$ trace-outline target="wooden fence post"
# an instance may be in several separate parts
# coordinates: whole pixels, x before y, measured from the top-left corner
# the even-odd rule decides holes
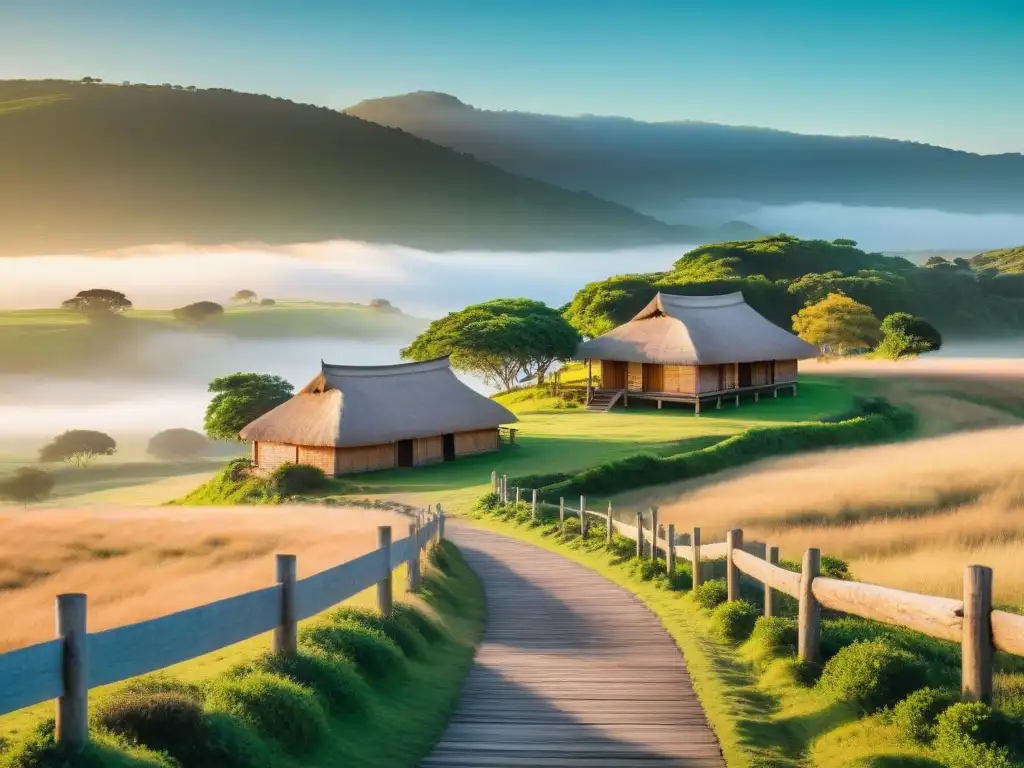
[[[771,617],[775,615],[775,592],[768,584],[764,584],[764,616]],[[776,546],[766,546],[766,558],[769,563],[777,566],[779,563],[779,548]]]
[[[821,608],[812,591],[812,582],[820,573],[820,551],[814,547],[805,552],[803,560],[800,588],[798,624],[798,655],[801,661],[813,664],[819,663],[819,656]]]
[[[701,562],[701,550],[700,527],[694,527],[692,531],[691,545],[692,555],[692,582],[694,589],[703,583],[703,578]]]
[[[439,544],[444,537],[445,514],[442,506],[438,502],[437,507],[437,521],[436,540],[436,544]]]
[[[607,545],[611,545],[613,538],[614,523],[613,522],[613,511],[612,504],[609,500],[607,512],[607,520],[606,543]]]
[[[636,551],[636,558],[642,558],[644,549],[644,544],[643,513],[638,511],[637,514],[637,528]]]
[[[521,489],[517,486],[515,490],[516,490],[515,503],[517,506],[520,504],[521,498]]]
[[[496,493],[498,489],[498,477],[496,471],[492,471],[491,476],[491,490]]]
[[[670,577],[674,574],[676,561],[675,542],[675,525],[670,523],[667,528],[666,547],[665,546],[666,556],[667,573]]]
[[[297,560],[295,555],[279,554],[276,557],[276,582],[281,588],[280,611],[279,625],[274,630],[272,649],[276,655],[294,655],[297,650],[297,629],[296,596]]]
[[[407,565],[407,592],[414,593],[418,591],[420,586],[420,571],[419,526],[414,522],[410,522],[408,527],[409,529],[409,536],[414,544],[412,556]]]
[[[508,494],[507,475],[502,475],[502,503],[507,505],[508,501]]]
[[[733,560],[733,550],[743,548],[743,536],[742,529],[733,529],[727,532],[727,548],[726,573],[728,593],[728,601],[732,602],[740,600],[740,573]]]
[[[532,492],[531,507],[531,517],[536,519],[537,515],[537,490],[533,488]]]
[[[658,553],[659,534],[658,525],[658,511],[657,507],[651,507],[652,525],[651,548],[651,559],[653,560],[657,559]]]
[[[559,512],[560,528],[564,533],[565,525],[565,508],[564,497],[560,497],[559,502]]]
[[[385,568],[385,575],[377,584],[377,599],[379,612],[385,617],[391,617],[393,610],[392,579],[391,568],[391,553],[392,531],[391,526],[378,526],[378,548],[382,550]]]
[[[586,496],[581,494],[580,501],[581,538],[587,539],[588,534],[588,521],[586,513]]]
[[[56,600],[56,636],[62,643],[62,666],[63,692],[57,701],[56,726],[56,741],[73,752],[80,752],[86,745],[88,738],[87,620],[87,598],[85,594],[60,594]]]
[[[991,623],[993,569],[983,566],[970,564],[964,571],[963,598],[964,610],[962,640],[962,698],[967,701],[991,702],[993,690],[993,647]]]

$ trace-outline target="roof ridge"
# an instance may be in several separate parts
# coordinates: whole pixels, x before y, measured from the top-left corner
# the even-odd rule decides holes
[[[425,361],[416,361],[405,363],[371,366],[351,366],[326,363],[321,359],[321,372],[339,376],[362,377],[407,375],[438,370],[451,370],[449,356],[444,356]]]

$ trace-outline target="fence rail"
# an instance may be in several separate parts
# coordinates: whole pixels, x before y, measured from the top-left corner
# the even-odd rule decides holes
[[[0,654],[0,715],[50,700],[57,699],[57,739],[73,748],[82,747],[87,739],[87,690],[162,669],[274,630],[273,650],[284,654],[295,651],[297,623],[378,584],[378,606],[385,615],[391,614],[391,583],[393,570],[409,562],[407,579],[410,591],[419,588],[422,551],[444,536],[444,511],[438,504],[435,512],[427,510],[410,523],[408,536],[391,543],[391,526],[378,527],[378,549],[301,580],[295,580],[296,560],[293,555],[277,555],[275,585],[146,621],[93,633],[86,632],[86,596],[78,594],[57,596],[57,639]]]
[[[729,530],[726,542],[702,544],[698,526],[687,535],[677,536],[674,525],[658,526],[656,507],[638,515],[635,524],[615,519],[610,503],[607,512],[588,510],[585,496],[581,496],[579,507],[568,507],[562,498],[558,508],[563,525],[567,514],[580,517],[582,537],[589,534],[587,519],[595,518],[609,523],[606,532],[609,542],[613,531],[637,542],[637,556],[656,558],[661,551],[671,570],[677,557],[693,563],[693,584],[697,587],[709,573],[717,573],[706,561],[723,560],[729,601],[739,600],[739,573],[760,582],[765,588],[765,616],[775,614],[775,592],[780,592],[798,600],[798,656],[813,664],[820,660],[820,623],[823,608],[908,629],[962,645],[962,696],[968,700],[991,701],[994,674],[993,655],[994,650],[1024,657],[1024,616],[992,609],[992,569],[981,565],[969,565],[964,572],[964,596],[962,600],[926,595],[865,583],[834,579],[820,575],[820,550],[811,548],[805,552],[800,573],[778,565],[778,548],[759,542],[744,542],[742,529]],[[492,489],[508,504],[507,476],[492,473]],[[537,516],[537,491],[532,490],[532,515]],[[518,502],[523,489],[515,488],[515,495]]]

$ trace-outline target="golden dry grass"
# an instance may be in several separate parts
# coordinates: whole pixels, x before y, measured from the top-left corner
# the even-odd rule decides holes
[[[747,538],[779,544],[783,557],[799,558],[804,549],[817,546],[822,552],[849,560],[857,579],[925,593],[957,596],[961,589],[963,566],[974,562],[994,567],[996,601],[1024,607],[1024,426],[969,432],[883,446],[834,451],[762,462],[746,469],[625,494],[613,500],[617,510],[632,511],[658,505],[660,521],[675,523],[681,530],[700,525],[704,541],[721,541],[729,528],[742,527]]]
[[[95,631],[140,621],[273,584],[275,552],[297,554],[300,579],[376,548],[377,525],[392,525],[395,540],[406,536],[409,519],[398,513],[363,509],[275,506],[226,508],[78,509],[0,509],[0,614],[7,618],[0,626],[0,652],[53,637],[53,600],[61,592],[86,592],[89,597],[89,630]]]

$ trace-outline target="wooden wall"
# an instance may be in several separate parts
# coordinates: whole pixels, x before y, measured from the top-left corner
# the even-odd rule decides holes
[[[695,366],[665,365],[663,369],[663,391],[667,392],[685,394],[693,394],[697,393],[696,384],[696,376],[697,370]]]
[[[775,361],[775,379],[776,383],[793,382],[797,381],[798,364],[796,360]]]
[[[660,364],[643,364],[643,390],[646,392],[664,392],[664,366]]]
[[[377,445],[335,449],[335,474],[345,474],[349,473],[394,468],[396,464],[396,455],[394,442]]]
[[[455,453],[457,457],[499,450],[498,429],[492,429],[455,433]]]
[[[772,384],[773,366],[773,362],[759,362],[751,364],[751,386],[763,386]]]
[[[298,446],[298,463],[302,464],[306,464],[318,467],[329,476],[335,473],[336,469],[335,447],[324,447]]]
[[[698,384],[700,393],[706,393],[720,391],[720,365],[706,365],[699,367]]]
[[[598,361],[598,370],[595,372],[599,374],[601,381],[601,388],[608,389],[626,389],[627,385],[627,363],[616,361]]]
[[[627,387],[628,391],[642,391],[643,387],[643,363],[628,363]]]
[[[724,389],[734,389],[738,387],[738,365],[733,363],[734,364],[725,364],[722,366],[723,370],[720,380],[724,383]]]
[[[254,449],[258,456],[258,461],[256,465],[259,469],[268,473],[272,472],[282,465],[288,463],[298,463],[298,446],[260,441]]]
[[[443,439],[441,435],[431,437],[414,439],[413,444],[413,465],[421,465],[443,461]]]

